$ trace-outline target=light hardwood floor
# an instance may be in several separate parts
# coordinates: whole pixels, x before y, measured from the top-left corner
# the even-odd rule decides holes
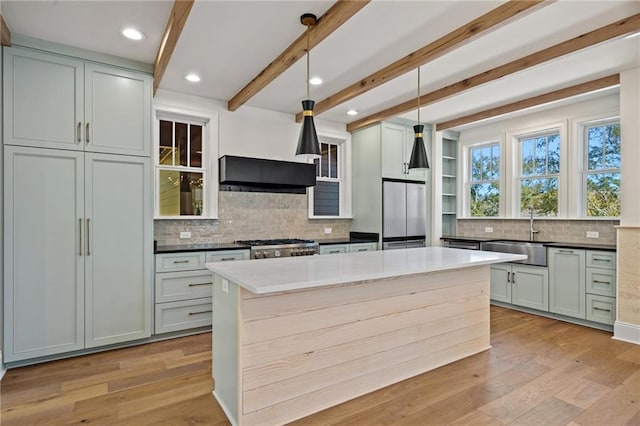
[[[640,425],[640,346],[612,340],[609,333],[497,307],[491,307],[491,350],[479,354],[374,392],[295,422],[296,425],[503,425]],[[227,425],[227,420],[212,396],[210,333],[173,340],[9,370],[0,384],[1,425],[52,425],[75,424],[129,425]]]

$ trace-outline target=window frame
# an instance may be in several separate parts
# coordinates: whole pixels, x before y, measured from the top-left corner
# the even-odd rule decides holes
[[[581,219],[600,219],[604,220],[611,219],[615,220],[620,218],[620,216],[587,216],[588,209],[587,190],[587,179],[590,174],[611,173],[617,173],[621,175],[621,166],[617,168],[606,168],[591,170],[588,167],[588,158],[589,154],[587,130],[592,127],[596,127],[605,126],[613,124],[617,124],[621,126],[619,115],[578,122],[578,133],[577,137],[581,153],[579,166],[580,184],[580,207],[579,214]]]
[[[466,169],[464,179],[465,190],[464,195],[466,201],[465,214],[470,218],[497,218],[501,217],[503,202],[502,184],[503,178],[503,161],[504,157],[502,143],[500,140],[492,140],[471,145],[465,146],[465,161]],[[471,213],[471,186],[474,184],[484,184],[486,183],[497,183],[498,187],[499,202],[498,207],[498,216],[473,216]],[[474,150],[488,148],[493,148],[494,146],[498,147],[500,153],[499,166],[499,174],[497,179],[487,180],[473,180],[473,160],[472,151]]]
[[[217,114],[209,114],[198,111],[190,111],[162,105],[154,105],[154,147],[153,163],[154,169],[154,219],[162,220],[167,219],[174,220],[178,219],[183,220],[217,219],[218,192],[217,181],[217,159],[214,154],[217,150]],[[164,216],[160,215],[160,201],[159,194],[160,174],[162,170],[193,173],[203,173],[203,210],[202,215],[190,215]],[[175,137],[175,122],[202,126],[202,157],[201,161],[202,167],[172,166],[159,164],[160,126],[160,120],[173,122],[174,133],[171,137]],[[187,144],[189,150],[191,144]]]
[[[352,219],[351,194],[351,173],[350,164],[351,152],[350,135],[347,135],[322,131],[317,131],[320,144],[325,143],[337,146],[337,178],[316,176],[317,181],[339,182],[339,215],[314,215],[314,187],[309,187],[307,192],[308,196],[308,219]]]

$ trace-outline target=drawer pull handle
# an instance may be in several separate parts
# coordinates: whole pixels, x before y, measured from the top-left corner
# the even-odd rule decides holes
[[[179,261],[176,260],[172,262],[175,264],[184,264],[189,263],[189,260],[185,260]]]
[[[609,309],[605,309],[597,307],[593,307],[594,310],[609,312],[611,312],[611,310]]]
[[[512,283],[515,284],[516,284],[516,274],[514,271],[512,274]]]
[[[507,275],[507,283],[511,283],[511,272],[508,272]]]
[[[338,250],[333,250],[328,252],[331,254],[340,253],[340,251]]]
[[[231,261],[236,259],[234,257],[230,257],[228,258],[222,258],[219,260],[224,261]]]
[[[574,253],[574,251],[572,250],[564,250],[560,249],[562,250],[558,250],[559,252],[564,253]]]
[[[604,284],[610,285],[611,283],[608,281],[593,280],[593,283]]]
[[[189,316],[202,314],[211,313],[212,313],[212,310],[206,310],[208,311],[191,312],[189,312]]]
[[[361,248],[357,250],[360,252],[368,251],[368,249],[366,248]]]
[[[611,259],[605,258],[599,258],[593,257],[593,261],[612,262],[611,261]]]
[[[203,286],[212,285],[212,283],[193,283],[188,285],[190,287]]]

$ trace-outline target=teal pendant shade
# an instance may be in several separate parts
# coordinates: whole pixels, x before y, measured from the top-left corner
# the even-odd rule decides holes
[[[408,168],[412,170],[425,170],[429,169],[429,165],[427,157],[422,134],[423,134],[424,125],[415,125],[413,127],[415,134],[415,138],[409,162]]]
[[[315,103],[313,100],[302,100],[303,112],[303,119],[302,126],[296,150],[296,157],[306,161],[314,159],[320,158],[321,154],[316,130],[313,118],[313,110]]]

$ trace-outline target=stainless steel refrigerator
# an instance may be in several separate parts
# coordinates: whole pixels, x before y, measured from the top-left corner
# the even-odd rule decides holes
[[[383,179],[383,250],[419,247],[425,247],[426,225],[426,187],[424,183],[391,179]]]

